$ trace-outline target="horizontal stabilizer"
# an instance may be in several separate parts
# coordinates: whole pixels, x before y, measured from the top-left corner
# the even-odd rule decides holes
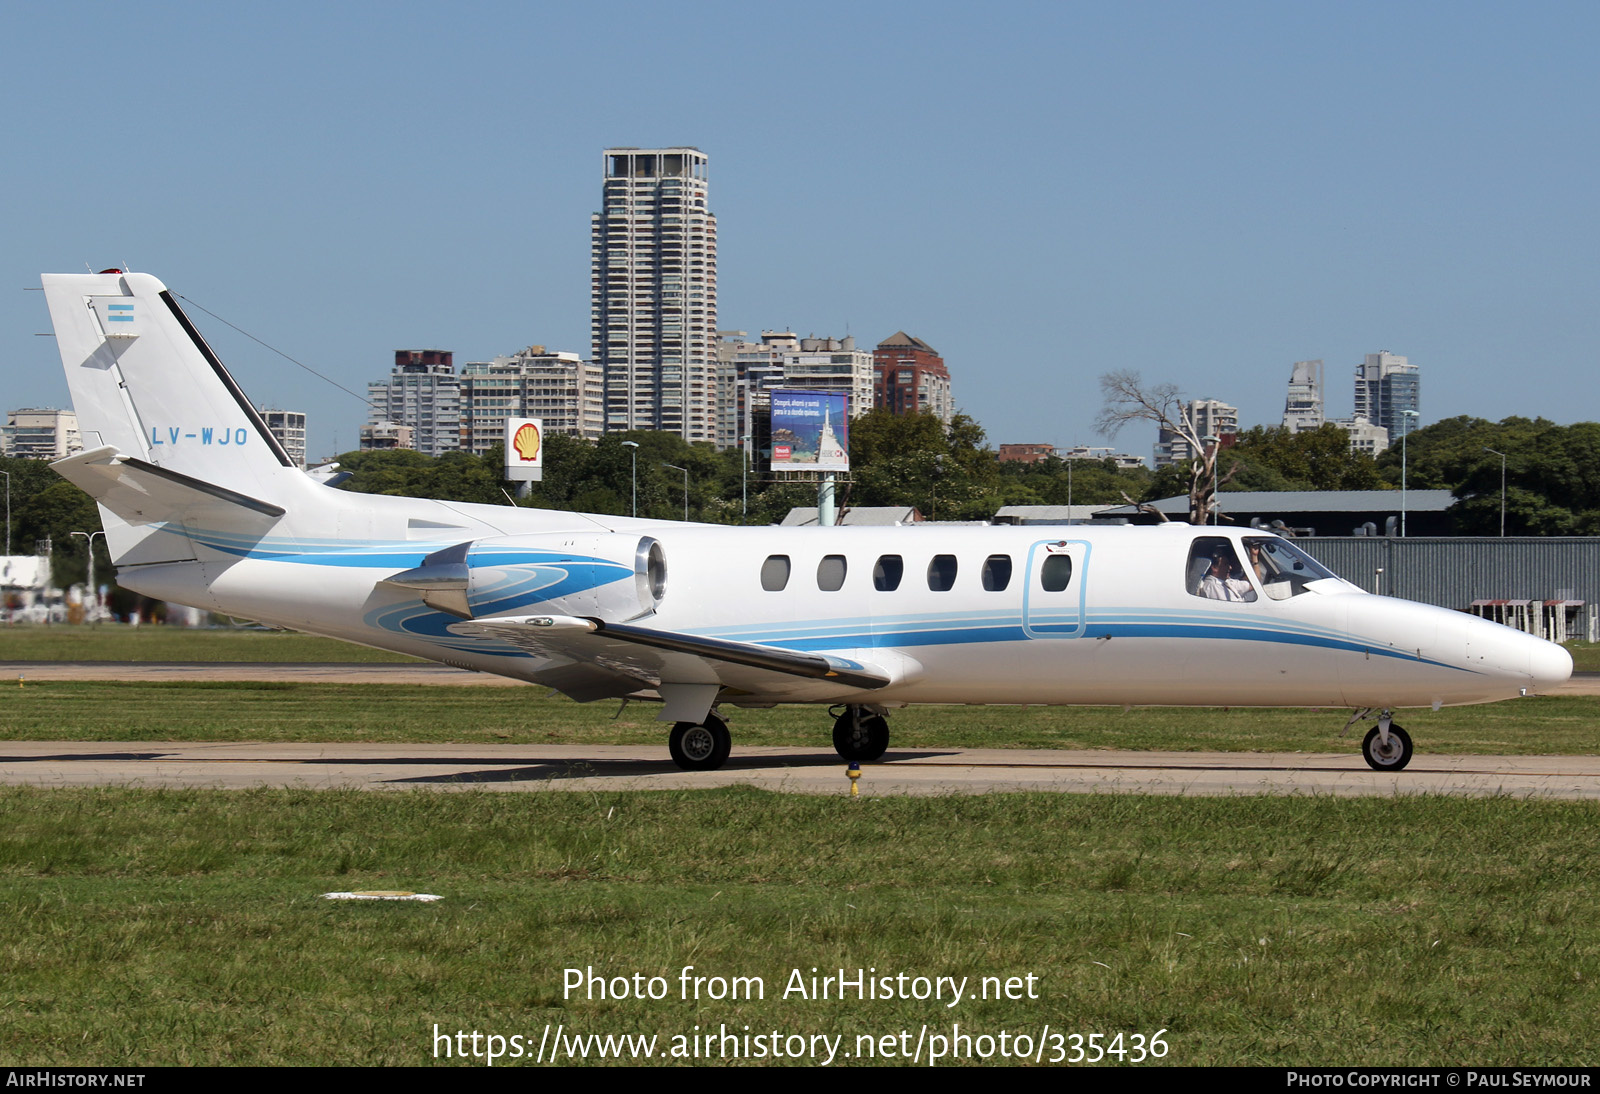
[[[104,446],[52,463],[52,468],[89,494],[94,500],[131,525],[144,525],[169,522],[228,531],[263,531],[286,513],[282,507],[122,454],[113,446]]]

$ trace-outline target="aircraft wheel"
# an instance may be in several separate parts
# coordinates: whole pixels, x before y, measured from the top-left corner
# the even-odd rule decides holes
[[[675,764],[684,770],[697,771],[716,770],[724,764],[731,752],[731,733],[723,720],[712,713],[702,724],[682,722],[676,724],[669,735],[669,751]]]
[[[839,755],[846,761],[867,762],[879,759],[888,749],[890,733],[886,718],[878,715],[870,715],[855,719],[853,710],[848,709],[836,720],[833,733],[834,746]]]
[[[1390,741],[1387,750],[1381,746],[1379,728],[1373,726],[1364,739],[1362,749],[1365,760],[1373,769],[1381,771],[1399,771],[1407,766],[1413,755],[1413,743],[1408,733],[1398,726],[1391,724],[1389,730]]]

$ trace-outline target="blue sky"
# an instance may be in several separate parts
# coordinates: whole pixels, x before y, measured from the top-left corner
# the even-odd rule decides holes
[[[1597,195],[1600,8],[1591,4],[1355,3],[665,4],[35,4],[0,0],[0,70],[4,115],[0,410],[67,400],[41,294],[21,291],[43,272],[130,265],[356,391],[386,373],[396,347],[451,348],[461,363],[537,344],[588,354],[588,218],[599,202],[602,148],[690,143],[710,154],[712,208],[719,218],[721,327],[855,336],[869,346],[901,328],[935,345],[953,370],[957,403],[999,441],[1097,444],[1098,375],[1119,367],[1240,405],[1243,423],[1277,423],[1292,361],[1325,359],[1331,414],[1351,412],[1351,374],[1364,353],[1389,349],[1422,366],[1424,422],[1459,414],[1600,420]],[[363,405],[198,313],[199,323],[253,399],[310,413],[313,456],[354,447]],[[1147,457],[1153,434],[1130,428],[1118,445]]]

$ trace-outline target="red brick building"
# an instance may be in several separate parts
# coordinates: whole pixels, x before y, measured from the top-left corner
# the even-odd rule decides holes
[[[1059,456],[1055,446],[1047,444],[1025,444],[1021,443],[1007,444],[999,445],[998,456],[999,462],[1012,462],[1035,463],[1041,460]]]
[[[879,344],[874,351],[874,405],[898,415],[919,412],[935,414],[948,426],[954,413],[951,378],[943,360],[932,346],[900,330]]]

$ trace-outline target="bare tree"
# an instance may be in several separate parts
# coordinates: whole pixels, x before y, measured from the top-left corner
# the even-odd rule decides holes
[[[1236,464],[1220,482],[1217,477],[1218,437],[1200,438],[1184,404],[1183,393],[1175,384],[1163,384],[1146,387],[1137,371],[1123,370],[1102,375],[1100,381],[1104,402],[1095,423],[1097,430],[1111,439],[1125,426],[1135,421],[1147,421],[1185,440],[1193,456],[1190,462],[1189,523],[1197,525],[1209,523],[1216,508],[1216,494],[1219,487],[1234,476]]]

